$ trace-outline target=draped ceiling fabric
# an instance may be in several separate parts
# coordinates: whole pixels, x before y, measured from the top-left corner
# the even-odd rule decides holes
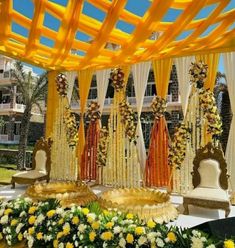
[[[232,53],[223,53],[225,69],[227,85],[228,87],[230,101],[233,115],[232,121],[230,126],[230,130],[229,137],[226,150],[226,154],[225,154],[228,166],[228,173],[230,176],[231,181],[231,185],[233,192],[235,189],[235,138],[235,54],[234,52]]]
[[[66,72],[64,73],[66,76],[68,83],[68,87],[67,96],[69,104],[70,104],[73,90],[75,79],[77,75],[77,72],[72,72],[73,71],[69,72]]]
[[[138,116],[137,131],[138,138],[137,141],[137,148],[139,153],[140,163],[142,168],[144,168],[146,160],[146,152],[142,129],[141,122],[140,118],[142,109],[145,91],[147,85],[149,72],[151,64],[151,62],[140,62],[142,63],[135,64],[132,66],[132,70],[133,78],[135,89],[136,103]]]
[[[79,93],[80,97],[80,107],[81,111],[79,129],[78,133],[79,132],[78,151],[78,163],[80,164],[83,151],[85,143],[85,137],[84,122],[84,118],[86,102],[88,97],[91,83],[93,73],[92,69],[87,69],[78,72]]]
[[[100,70],[96,71],[97,90],[97,96],[98,102],[100,106],[100,112],[102,113],[104,105],[105,98],[108,86],[110,74],[111,70],[110,69],[106,69],[104,70]]]
[[[164,115],[159,120],[155,120],[154,125],[151,131],[151,135],[149,151],[148,158],[146,162],[145,177],[147,187],[148,186],[168,186],[169,180],[169,173],[170,171],[168,165],[168,134],[166,122]],[[162,59],[153,61],[153,67],[157,91],[157,95],[162,98],[166,98],[171,70],[172,66],[172,59]]]
[[[1,25],[0,36],[0,53],[10,56],[49,70],[72,71],[82,70],[90,67],[96,69],[116,67],[120,64],[131,64],[143,61],[148,61],[162,58],[186,56],[196,54],[234,51],[235,33],[234,21],[235,9],[229,6],[231,0],[156,0],[151,2],[145,12],[140,17],[127,8],[127,0],[116,0],[112,1],[104,0],[68,1],[63,5],[59,4],[56,0],[52,1],[47,0],[33,1],[32,5],[33,9],[32,15],[24,15],[23,7],[19,11],[13,4],[13,0],[0,1],[0,21]],[[84,2],[104,13],[104,20],[98,19],[95,14],[86,12]],[[178,13],[174,20],[163,21],[169,11],[173,9]],[[58,27],[52,27],[46,23],[45,16],[49,16],[58,22]],[[121,21],[132,27],[132,32],[128,33],[118,27]],[[199,18],[200,11],[208,7],[213,7],[206,17]],[[151,40],[150,36],[157,31],[162,35],[156,40]],[[115,44],[119,48],[114,51],[107,48],[107,43]],[[17,24],[24,32],[14,28]],[[51,42],[44,42],[45,38]],[[84,35],[89,38],[84,40]],[[77,34],[83,33],[82,37]]]

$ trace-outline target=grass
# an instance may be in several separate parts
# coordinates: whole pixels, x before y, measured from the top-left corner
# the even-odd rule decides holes
[[[6,144],[0,144],[0,149],[14,150],[18,150],[18,145]],[[27,147],[27,151],[33,151],[34,147],[34,145],[28,145]]]
[[[7,164],[3,164],[5,165],[0,165],[0,184],[10,184],[12,175],[13,175],[17,172],[16,167],[15,165]]]

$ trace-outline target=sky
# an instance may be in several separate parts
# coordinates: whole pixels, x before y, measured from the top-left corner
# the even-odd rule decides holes
[[[126,4],[125,9],[142,17],[151,4],[150,0],[128,0]],[[17,11],[23,14],[29,18],[33,18],[34,5],[32,0],[13,0],[13,8]],[[87,15],[97,19],[102,22],[105,18],[106,14],[101,10],[92,5],[88,2],[84,0],[84,4],[82,12]],[[53,30],[58,31],[60,25],[60,21],[48,13],[46,13],[44,19],[43,25]],[[175,21],[182,11],[177,9],[170,8],[163,18],[163,21],[168,22]],[[195,18],[195,19],[199,19],[207,17],[214,9],[217,4],[213,4],[207,7],[206,7],[199,12]],[[134,26],[130,24],[123,21],[117,21],[116,28],[120,29],[125,32],[132,33],[134,29]],[[13,22],[11,27],[13,31],[26,37],[28,37],[29,31],[18,24]],[[84,41],[88,41],[93,38],[84,33],[79,30],[76,34],[76,39]],[[40,43],[50,47],[54,47],[54,41],[51,40],[45,37],[41,36],[40,39]],[[235,0],[231,0],[227,7],[222,11],[224,12],[235,8]],[[180,34],[176,39],[179,40],[183,39],[192,33],[188,31]],[[68,5],[67,4],[68,0],[49,0],[52,2],[58,3],[64,6]],[[201,37],[205,36],[214,29],[216,25],[211,25],[201,36]],[[40,68],[30,65],[28,65],[32,67],[35,73],[40,74],[44,71]],[[219,63],[219,71],[224,72],[224,67],[222,57]],[[235,22],[230,28],[235,28]],[[83,55],[83,51],[77,52],[81,55]]]

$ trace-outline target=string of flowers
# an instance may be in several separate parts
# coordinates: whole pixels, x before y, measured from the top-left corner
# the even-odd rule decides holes
[[[99,102],[93,101],[92,100],[88,106],[87,115],[87,117],[93,122],[97,121],[96,120],[101,118],[101,114],[99,110],[99,106],[100,107],[98,103]]]
[[[61,73],[57,75],[56,80],[57,90],[60,96],[64,97],[67,96],[68,87],[68,83],[65,75]]]
[[[186,152],[187,142],[187,141],[189,138],[189,133],[190,135],[189,128],[185,125],[186,124],[182,122],[180,126],[177,128],[174,134],[174,137],[170,146],[169,151],[168,160],[168,164],[173,168],[179,169],[184,160]]]
[[[105,166],[106,164],[107,155],[108,143],[108,131],[106,127],[102,127],[100,131],[99,144],[98,143],[97,158],[97,166]]]
[[[130,141],[134,141],[135,139],[136,130],[135,119],[135,114],[130,105],[126,100],[125,98],[119,105],[120,113],[121,117],[121,121],[124,125],[125,129],[125,134],[129,137]]]
[[[167,108],[166,103],[167,103],[166,99],[163,98],[159,96],[155,96],[150,106],[151,106],[152,110],[156,120],[157,120],[161,119],[159,118],[165,115],[164,114],[166,111],[166,106]]]
[[[179,248],[186,248],[190,247],[195,248],[202,247],[213,248],[220,247],[229,248],[234,247],[234,238],[222,240],[197,230],[189,229],[182,229],[175,227],[170,227],[157,223],[153,218],[145,222],[130,213],[123,213],[119,211],[111,210],[102,210],[96,202],[87,207],[83,207],[72,205],[68,208],[62,208],[58,202],[52,199],[44,202],[33,203],[30,199],[24,198],[19,198],[13,201],[5,202],[0,202],[0,240],[4,240],[10,246],[23,242],[30,248],[49,247],[67,248],[82,247],[115,247],[142,248],[163,247],[170,248],[174,247]]]
[[[112,85],[117,92],[124,88],[125,84],[124,79],[124,74],[120,68],[116,68],[112,70],[110,79],[112,83]]]
[[[203,87],[204,87],[204,83],[207,77],[208,66],[204,63],[201,61],[200,60],[197,64],[196,61],[194,64],[192,61],[189,71],[190,77],[190,81],[192,85],[199,89]]]
[[[66,125],[66,131],[67,141],[70,147],[75,147],[77,145],[78,139],[78,129],[76,121],[76,117],[75,116],[71,111],[69,107],[66,107],[63,120]]]

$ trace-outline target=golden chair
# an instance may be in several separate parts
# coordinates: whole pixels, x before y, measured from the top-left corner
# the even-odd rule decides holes
[[[228,188],[228,184],[227,165],[224,156],[223,151],[217,147],[213,147],[212,143],[208,143],[205,147],[197,150],[195,158],[193,162],[194,165],[192,175],[192,181],[194,188],[191,192],[187,193],[183,198],[184,214],[189,214],[188,205],[193,205],[206,208],[215,209],[221,209],[225,210],[225,217],[229,216],[230,210],[230,202],[227,190]]]
[[[42,138],[36,142],[33,153],[32,158],[32,169],[30,170],[22,171],[12,176],[11,185],[12,183],[12,188],[15,188],[15,183],[22,184],[34,184],[34,182],[39,181],[46,180],[48,183],[50,179],[51,161],[51,140],[46,140]]]

